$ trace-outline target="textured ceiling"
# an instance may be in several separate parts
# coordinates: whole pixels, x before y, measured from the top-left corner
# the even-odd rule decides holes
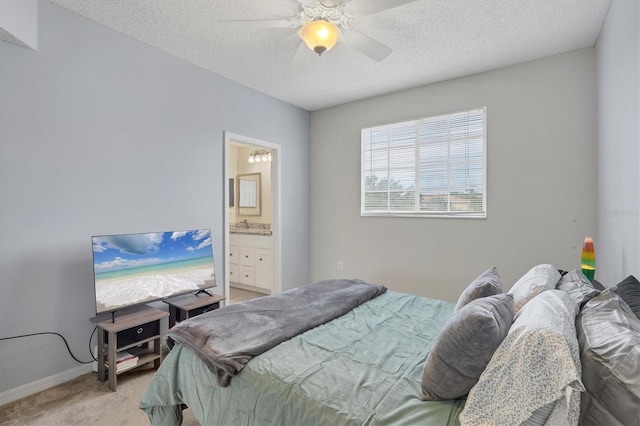
[[[356,15],[352,27],[393,49],[393,53],[379,63],[339,42],[333,49],[319,57],[309,50],[307,59],[302,66],[292,66],[291,62],[301,41],[293,28],[248,29],[240,25],[224,25],[224,20],[273,19],[296,16],[299,2],[291,0],[49,0],[52,2],[143,42],[247,86],[310,111],[390,92],[485,71],[593,45],[596,41],[611,0],[418,0],[367,16],[356,16],[358,6],[385,3],[394,0],[353,0],[345,5],[344,11]]]

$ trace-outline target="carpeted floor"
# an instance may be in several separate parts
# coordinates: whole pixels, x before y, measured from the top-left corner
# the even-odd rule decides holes
[[[260,293],[234,287],[230,287],[230,291],[229,304],[232,304],[265,296],[265,294]]]
[[[63,384],[0,407],[0,425],[47,425],[81,426],[114,425],[149,425],[146,413],[139,409],[140,397],[150,382],[155,371],[151,368],[140,368],[118,376],[116,393],[110,391],[107,383],[98,382],[96,373],[87,374]],[[263,294],[240,289],[231,288],[230,303],[234,303],[263,296]],[[194,426],[199,424],[188,408],[183,413],[183,426]]]
[[[140,397],[150,382],[155,370],[150,368],[134,370],[118,376],[117,392],[111,392],[108,387],[108,383],[99,382],[95,373],[86,374],[68,382],[6,405],[0,408],[0,425],[76,425],[80,426],[107,425],[149,425],[146,413],[139,409]],[[189,409],[184,411],[183,426],[194,426],[199,424]]]

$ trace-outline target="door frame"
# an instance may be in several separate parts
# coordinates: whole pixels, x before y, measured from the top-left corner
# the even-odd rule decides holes
[[[225,306],[229,304],[228,300],[230,295],[229,254],[229,232],[230,228],[229,217],[229,177],[229,160],[230,144],[233,142],[245,145],[271,150],[272,157],[271,166],[271,226],[273,242],[273,254],[274,270],[275,292],[278,293],[282,291],[281,284],[281,214],[281,178],[281,145],[230,132],[224,130],[224,201],[223,205],[224,231],[223,237],[224,241],[224,286]]]

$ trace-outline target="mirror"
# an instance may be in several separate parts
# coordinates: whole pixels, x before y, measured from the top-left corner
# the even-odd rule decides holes
[[[261,216],[261,173],[250,173],[252,174],[237,175],[238,213],[239,216]]]

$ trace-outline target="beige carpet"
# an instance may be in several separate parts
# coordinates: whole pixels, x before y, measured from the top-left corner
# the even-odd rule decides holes
[[[107,383],[98,382],[96,373],[87,374],[64,384],[54,387],[12,403],[0,407],[0,425],[75,425],[82,426],[105,425],[149,425],[147,414],[138,408],[141,396],[150,382],[155,371],[151,368],[140,368],[118,376],[117,392],[110,392]],[[231,304],[265,295],[232,287],[230,300]],[[199,424],[188,408],[183,413],[183,426],[194,426]]]
[[[230,287],[230,291],[229,304],[232,304],[265,296],[265,294],[251,291],[234,287]]]
[[[139,409],[140,397],[150,382],[155,370],[148,368],[134,370],[118,376],[117,392],[111,392],[108,387],[108,383],[99,382],[95,373],[86,374],[64,384],[46,390],[18,401],[0,407],[0,425],[80,425],[84,426],[101,425],[149,425],[146,413]],[[199,424],[189,409],[184,411],[183,426],[194,426]]]

